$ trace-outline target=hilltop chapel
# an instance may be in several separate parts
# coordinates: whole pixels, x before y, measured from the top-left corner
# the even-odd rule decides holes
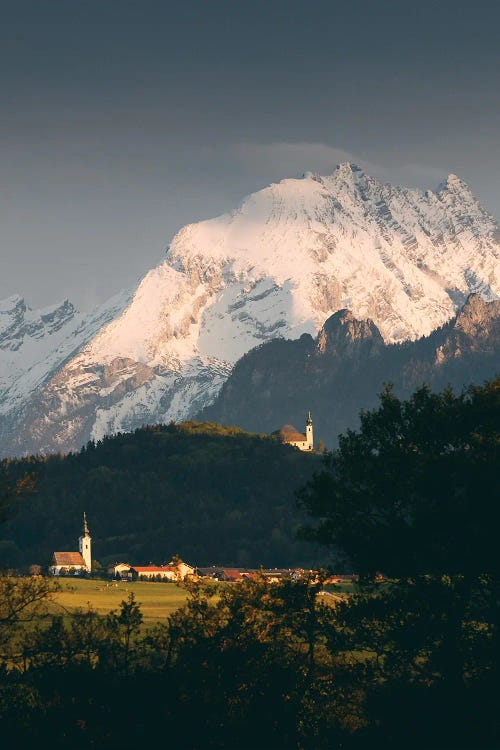
[[[55,576],[66,575],[71,575],[80,576],[91,572],[91,541],[86,516],[84,512],[83,519],[83,533],[79,538],[78,542],[79,548],[79,552],[54,552],[52,562],[49,569],[50,574]]]
[[[308,413],[306,424],[305,434],[299,433],[294,426],[289,424],[285,425],[276,433],[282,442],[293,446],[303,451],[312,451],[314,446],[313,437],[313,424],[310,410]]]

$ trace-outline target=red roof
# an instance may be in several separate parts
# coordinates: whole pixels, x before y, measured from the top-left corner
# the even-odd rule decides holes
[[[80,566],[87,567],[85,562],[80,552],[53,552],[53,565],[58,566]]]
[[[222,569],[222,573],[225,578],[231,580],[241,580],[242,576],[242,574],[241,570],[237,569]]]
[[[160,573],[161,572],[177,572],[175,567],[166,565],[168,566],[133,566],[132,569],[138,573],[145,572],[152,572],[150,573],[156,572]]]
[[[292,425],[287,424],[282,427],[279,431],[279,435],[282,441],[286,443],[291,442],[307,442],[307,437],[303,434],[298,432],[296,428]]]

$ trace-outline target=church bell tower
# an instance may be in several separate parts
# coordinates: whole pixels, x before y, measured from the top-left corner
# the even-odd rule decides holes
[[[90,536],[85,512],[84,511],[83,535],[79,537],[79,551],[82,556],[86,566],[89,573],[91,572],[91,538]]]
[[[313,438],[313,425],[312,420],[311,413],[309,410],[306,425],[306,430],[307,450],[313,450],[314,445]]]

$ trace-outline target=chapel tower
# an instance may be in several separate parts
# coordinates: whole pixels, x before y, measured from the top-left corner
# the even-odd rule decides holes
[[[311,414],[309,410],[306,425],[306,432],[307,450],[313,450],[314,445],[313,438],[313,426]]]
[[[83,535],[79,537],[79,551],[84,561],[86,566],[89,573],[91,572],[91,538],[90,536],[85,512],[84,511]]]

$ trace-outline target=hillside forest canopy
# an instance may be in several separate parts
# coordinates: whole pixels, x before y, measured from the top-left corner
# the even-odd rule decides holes
[[[34,491],[10,497],[6,522],[0,526],[0,567],[25,568],[31,564],[48,566],[53,550],[75,550],[85,510],[93,540],[93,556],[102,563],[125,561],[133,564],[164,563],[175,553],[194,565],[218,565],[248,567],[312,566],[326,561],[325,555],[318,545],[299,540],[296,532],[306,517],[295,502],[295,493],[321,465],[321,456],[305,454],[272,438],[210,423],[187,422],[139,429],[132,433],[116,435],[88,445],[77,454],[36,456],[0,462],[0,472],[11,485],[31,479]]]

